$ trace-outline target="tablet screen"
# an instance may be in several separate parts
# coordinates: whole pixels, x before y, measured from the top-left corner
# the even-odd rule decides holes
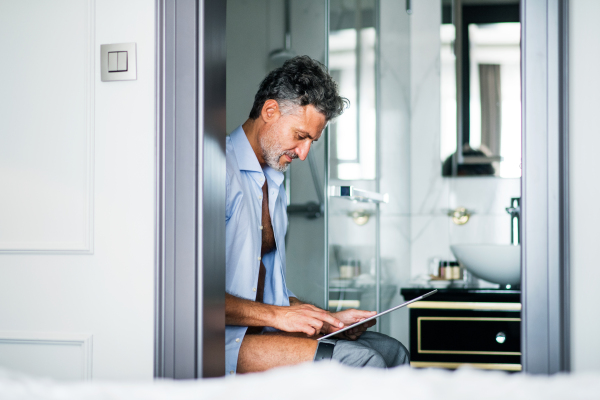
[[[434,290],[416,298],[401,304],[382,312],[375,315],[371,317],[356,323],[343,328],[337,331],[324,336],[316,340],[319,340],[317,341],[334,336],[340,333],[353,328],[367,322],[380,317],[381,316],[389,313],[396,310],[404,307],[410,304],[423,299],[437,293],[437,289]]]

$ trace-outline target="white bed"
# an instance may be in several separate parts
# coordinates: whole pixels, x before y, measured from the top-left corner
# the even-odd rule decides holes
[[[113,382],[67,383],[28,377],[6,371],[0,371],[0,400],[22,399],[83,400],[93,399],[132,400],[234,399],[253,400],[281,399],[286,400],[375,399],[379,400],[398,399],[438,400],[523,399],[567,400],[590,399],[600,399],[600,373],[561,375],[550,377],[464,369],[453,372],[438,370],[420,370],[408,368],[398,368],[393,370],[353,369],[335,364],[307,364],[250,375],[194,381],[176,381],[164,380],[152,382],[123,383]]]

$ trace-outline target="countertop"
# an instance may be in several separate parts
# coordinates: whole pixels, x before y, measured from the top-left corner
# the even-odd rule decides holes
[[[501,302],[520,303],[521,290],[494,289],[474,288],[446,288],[444,289],[438,289],[438,293],[431,296],[426,299],[428,301],[445,301],[486,302]],[[415,298],[435,289],[432,288],[401,288],[400,293],[407,301]]]

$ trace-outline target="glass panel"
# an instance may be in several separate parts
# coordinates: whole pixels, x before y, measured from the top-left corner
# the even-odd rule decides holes
[[[367,203],[353,203],[347,200],[338,198],[329,198],[329,249],[330,253],[329,272],[329,311],[339,311],[349,308],[376,310],[377,306],[376,295],[376,251],[377,241],[375,216],[377,211],[376,205]]]
[[[331,124],[330,130],[332,137],[331,177],[344,180],[361,179],[375,179],[376,169],[375,155],[376,133],[375,92],[375,41],[376,37],[374,12],[375,8],[375,0],[332,0],[330,4],[329,65],[330,73],[338,83],[342,94],[349,99],[351,106],[338,120]]]
[[[330,0],[329,70],[340,86],[340,94],[350,100],[350,108],[330,126],[329,149],[329,185],[353,185],[357,188],[377,192],[376,177],[376,129],[375,50],[376,46],[375,11],[375,0]],[[329,257],[328,272],[329,276],[328,309],[333,312],[351,308],[377,310],[378,305],[376,284],[378,247],[377,205],[372,203],[357,203],[342,198],[330,197],[328,201],[328,235]]]

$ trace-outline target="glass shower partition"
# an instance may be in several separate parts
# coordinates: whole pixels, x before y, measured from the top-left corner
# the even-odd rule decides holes
[[[381,295],[379,241],[379,203],[387,201],[387,197],[379,193],[377,169],[376,76],[377,0],[329,0],[328,68],[330,72],[339,85],[340,94],[349,100],[349,106],[341,116],[329,126],[328,145],[328,184],[326,214],[328,263],[326,271],[327,295],[326,301],[328,309],[333,312],[351,308],[380,311],[382,306],[380,302]],[[380,330],[377,324],[373,329]]]
[[[329,124],[322,140],[313,144],[307,162],[294,162],[286,174],[289,225],[286,239],[287,285],[300,299],[334,312],[350,308],[378,311],[386,307],[385,290],[397,290],[380,283],[379,226],[379,203],[387,200],[379,194],[376,97],[377,26],[378,0],[311,0],[300,2],[289,2],[290,22],[286,36],[286,49],[299,54],[306,54],[326,64],[331,74],[339,85],[340,94],[348,99],[350,106],[338,119]],[[281,11],[285,8],[282,0]]]

